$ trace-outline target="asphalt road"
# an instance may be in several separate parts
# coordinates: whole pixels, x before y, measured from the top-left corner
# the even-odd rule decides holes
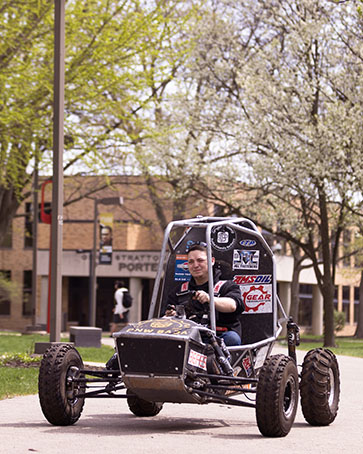
[[[165,404],[160,414],[153,418],[137,418],[128,410],[127,403],[122,399],[87,399],[81,418],[74,426],[56,427],[49,424],[45,419],[41,411],[37,395],[14,398],[0,401],[0,453],[27,453],[31,452],[48,454],[57,453],[132,453],[183,454],[224,453],[272,454],[284,452],[299,453],[317,453],[321,454],[348,453],[358,454],[363,452],[363,358],[338,357],[341,374],[341,396],[339,413],[334,423],[327,427],[312,427],[306,423],[299,407],[295,423],[287,437],[278,439],[265,438],[261,436],[256,423],[254,409],[233,407],[218,405]],[[304,353],[299,352],[298,359],[301,364]]]

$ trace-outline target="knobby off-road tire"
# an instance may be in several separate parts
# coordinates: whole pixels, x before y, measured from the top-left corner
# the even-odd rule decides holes
[[[83,368],[83,362],[77,350],[72,345],[56,345],[49,348],[45,353],[41,362],[39,373],[38,386],[40,404],[44,415],[51,424],[63,426],[74,424],[79,418],[83,409],[84,402],[84,398],[75,398],[75,394],[84,391],[84,385],[77,385],[71,382],[72,377],[85,377],[79,374],[79,370]]]
[[[258,426],[262,435],[269,437],[282,437],[288,434],[294,421],[298,404],[299,385],[297,368],[295,362],[289,357],[285,355],[275,355],[267,358],[263,366],[260,371],[256,397],[256,417]]]
[[[141,417],[149,417],[156,416],[161,410],[163,406],[162,403],[146,401],[134,395],[131,391],[127,390],[127,401],[130,411],[135,415]]]
[[[321,348],[310,350],[305,356],[302,367],[300,386],[301,402],[302,410],[305,420],[310,424],[316,426],[325,426],[331,424],[336,417],[338,410],[340,391],[340,387],[339,368],[336,357],[330,350]]]

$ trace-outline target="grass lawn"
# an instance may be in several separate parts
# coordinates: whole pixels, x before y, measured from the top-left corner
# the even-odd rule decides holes
[[[38,367],[31,367],[27,368],[23,367],[19,368],[7,367],[0,366],[0,400],[3,399],[19,395],[36,394],[38,391],[37,386],[38,374],[39,370]]]
[[[39,361],[42,357],[33,358],[34,346],[36,342],[49,342],[49,335],[9,333],[0,331],[0,399],[12,397],[17,395],[36,394],[39,366]],[[355,339],[351,337],[336,337],[337,348],[330,348],[336,354],[341,355],[354,356],[363,358],[363,340]],[[84,361],[88,361],[106,363],[115,350],[109,346],[102,345],[102,348],[86,348],[76,347]],[[306,335],[301,338],[301,343],[298,349],[307,351],[314,348],[323,347],[323,342],[322,338]],[[21,365],[21,367],[8,367],[10,359],[15,361],[15,366]],[[281,339],[280,343],[286,346],[286,341]],[[69,338],[63,338],[62,341],[69,342]]]
[[[37,393],[37,386],[40,357],[33,358],[34,346],[36,342],[49,342],[49,335],[33,334],[27,334],[23,335],[16,333],[0,332],[0,399],[2,399],[19,395],[33,394]],[[99,348],[90,348],[76,347],[84,361],[88,361],[106,363],[114,351],[112,347],[103,345]],[[65,342],[69,342],[69,338],[62,338],[61,341]],[[14,363],[23,366],[21,367],[13,367]],[[12,367],[7,366],[12,362]]]
[[[336,347],[329,347],[329,349],[337,355],[341,355],[358,357],[363,358],[363,339],[356,339],[352,337],[336,337]],[[297,349],[307,351],[316,348],[323,347],[323,341],[322,337],[320,337],[309,335],[305,335],[301,337],[301,342]],[[288,345],[286,341],[279,342],[284,345]]]

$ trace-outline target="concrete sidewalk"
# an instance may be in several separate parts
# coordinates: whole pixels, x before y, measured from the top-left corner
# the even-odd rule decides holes
[[[165,404],[160,414],[153,418],[137,418],[130,411],[125,399],[87,399],[80,420],[73,426],[53,426],[48,423],[42,413],[37,395],[22,396],[0,401],[0,435],[1,443],[0,452],[16,454],[35,452],[44,454],[93,453],[113,452],[117,447],[135,454],[155,453],[162,454],[196,454],[208,454],[212,449],[220,454],[229,454],[243,450],[251,454],[291,452],[298,454],[314,453],[327,454],[362,453],[363,439],[362,423],[363,419],[363,359],[339,356],[338,360],[341,374],[341,392],[340,407],[337,418],[331,426],[323,427],[312,427],[306,423],[299,407],[295,422],[291,431],[286,438],[268,439],[261,436],[257,427],[255,413],[253,409],[214,404],[205,405],[185,404]],[[288,353],[286,348],[276,346],[272,353]],[[306,352],[298,351],[298,362],[300,365]],[[104,337],[103,342],[112,346],[114,339]]]

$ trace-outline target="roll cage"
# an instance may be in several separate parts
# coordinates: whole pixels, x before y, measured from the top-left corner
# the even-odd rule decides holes
[[[240,285],[242,295],[246,306],[246,298],[256,299],[257,304],[253,307],[247,306],[247,310],[240,316],[242,327],[242,345],[228,348],[232,351],[256,349],[271,344],[276,340],[282,329],[281,323],[287,322],[287,316],[277,295],[276,272],[276,263],[274,255],[270,247],[254,223],[247,218],[225,217],[198,217],[185,220],[175,221],[168,224],[164,235],[159,264],[150,306],[148,318],[158,318],[162,313],[163,303],[171,289],[177,285],[180,281],[189,279],[188,273],[181,262],[186,259],[187,247],[195,243],[205,243],[207,250],[210,304],[210,328],[216,333],[215,301],[214,303],[212,257],[213,255],[222,272],[222,279],[232,279]],[[279,319],[278,313],[282,314]]]

